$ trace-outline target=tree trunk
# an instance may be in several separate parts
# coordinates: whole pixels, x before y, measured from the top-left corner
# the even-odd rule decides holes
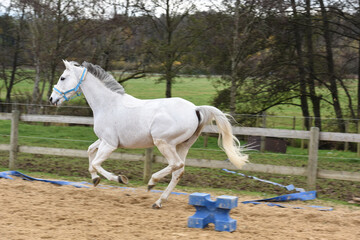
[[[229,105],[230,113],[233,117],[234,116],[236,112],[236,108],[237,86],[237,69],[238,65],[237,56],[239,52],[239,12],[240,0],[235,1],[234,17],[234,21],[233,40],[232,46],[231,61],[231,73],[230,100],[230,107]]]
[[[338,95],[338,91],[337,86],[334,65],[332,47],[332,43],[328,19],[327,12],[325,8],[324,2],[323,0],[319,0],[320,5],[323,24],[323,36],[325,41],[326,55],[328,78],[329,83],[328,87],[330,91],[333,101],[333,105],[336,117],[338,120],[337,122],[339,130],[342,132],[345,132],[345,123],[343,120],[343,116]]]
[[[8,103],[11,103],[11,94],[13,87],[15,84],[15,78],[18,67],[18,63],[21,45],[20,46],[20,42],[22,39],[22,33],[24,26],[24,22],[23,22],[25,14],[25,7],[23,7],[21,16],[19,20],[19,27],[16,32],[16,36],[14,52],[12,66],[10,79],[9,84],[6,89],[7,89],[5,103],[7,103],[7,110],[9,113],[12,109],[11,110],[11,105]]]
[[[305,69],[304,66],[302,48],[302,42],[299,30],[297,23],[297,12],[296,7],[295,0],[291,0],[291,2],[294,18],[294,30],[295,44],[297,55],[297,62],[299,75],[300,85],[300,94],[301,106],[303,115],[305,122],[305,126],[308,131],[310,129],[309,116],[309,109],[307,100],[306,81]]]
[[[40,92],[39,87],[41,79],[40,72],[40,61],[38,57],[35,57],[35,80],[33,89],[32,98],[30,109],[30,114],[36,114],[37,112],[37,107],[36,105],[38,102]]]
[[[357,118],[360,119],[360,39],[358,42],[358,78],[357,95]]]
[[[11,104],[10,106],[11,100],[11,94],[15,81],[15,77],[18,65],[19,46],[20,37],[19,36],[20,33],[18,33],[18,35],[15,46],[15,52],[14,52],[12,68],[11,73],[9,84],[7,88],[6,97],[5,103],[7,103],[7,112],[11,112]]]
[[[166,84],[166,93],[165,91],[166,98],[171,98],[172,96],[172,83],[173,79],[172,74],[172,66],[170,65],[173,65],[169,63],[167,67],[166,68],[165,76]]]
[[[308,73],[307,80],[308,87],[309,89],[310,99],[312,103],[313,112],[315,119],[315,126],[319,128],[321,130],[322,125],[321,122],[321,115],[320,106],[321,96],[317,96],[315,85],[315,79],[314,62],[313,41],[312,43],[313,33],[312,29],[311,6],[311,2],[310,0],[306,0],[306,28],[305,33],[306,37],[307,55],[307,63],[308,61],[307,68]]]
[[[166,60],[165,64],[166,66],[165,71],[166,89],[166,93],[165,91],[166,98],[171,98],[172,96],[171,90],[172,92],[173,70],[172,66],[173,64],[173,57],[171,51],[170,51],[172,43],[173,37],[173,30],[172,21],[170,13],[170,1],[168,0],[166,2],[166,40],[167,40],[166,44],[166,49],[167,53],[166,54]]]
[[[56,70],[56,64],[53,62],[51,66],[49,83],[47,95],[47,98],[49,98],[53,90],[54,83]]]

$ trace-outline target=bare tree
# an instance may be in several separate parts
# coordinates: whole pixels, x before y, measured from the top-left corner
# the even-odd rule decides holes
[[[306,0],[306,4],[305,9],[306,9],[305,18],[305,32],[306,50],[307,68],[306,66],[307,72],[307,81],[310,97],[312,104],[313,112],[315,119],[315,125],[321,129],[321,116],[320,105],[321,97],[316,92],[315,83],[316,79],[315,68],[314,51],[313,46],[313,23],[311,11],[311,0]]]
[[[297,56],[296,60],[298,69],[300,85],[300,97],[302,114],[303,114],[305,121],[305,125],[306,129],[310,129],[309,118],[309,108],[307,98],[307,87],[306,78],[305,65],[303,55],[303,45],[298,22],[297,23],[298,19],[297,7],[295,1],[296,0],[291,0],[291,4],[293,15],[293,25],[294,29],[293,30],[295,42],[295,45]]]
[[[0,63],[1,67],[0,79],[4,81],[4,86],[6,89],[6,95],[5,100],[6,106],[3,110],[11,111],[10,102],[11,104],[11,97],[13,88],[15,84],[27,78],[23,71],[19,71],[20,66],[25,63],[20,59],[24,58],[24,43],[26,28],[25,19],[25,5],[20,2],[13,2],[9,7],[2,6],[6,13],[2,17],[1,23],[3,24],[2,29],[3,31],[1,45]],[[16,12],[16,18],[11,16],[9,12]]]
[[[84,51],[82,48],[84,40],[96,33],[98,25],[87,17],[94,12],[89,7],[85,9],[82,0],[77,1],[73,0],[52,0],[48,1],[36,0],[26,0],[29,8],[28,17],[28,23],[30,31],[30,42],[31,54],[35,68],[35,78],[33,92],[31,101],[33,105],[40,103],[46,90],[46,86],[48,86],[47,93],[48,97],[51,94],[56,75],[58,65],[61,64],[61,60],[70,57],[74,59],[78,52]],[[34,113],[38,112],[36,106],[31,108],[30,112]]]
[[[190,14],[195,11],[195,6],[192,1],[172,0],[152,0],[150,1],[138,1],[135,5],[153,24],[154,33],[147,43],[147,50],[152,57],[160,66],[160,70],[163,75],[162,79],[166,81],[166,89],[165,93],[166,97],[172,97],[172,92],[171,91],[173,82],[178,73],[181,68],[181,64],[176,65],[176,62],[180,62],[183,55],[189,51],[189,47],[196,42],[195,41],[200,34],[199,33],[195,34],[187,29],[184,28],[191,25],[184,22],[189,21]]]
[[[230,92],[230,112],[233,116],[236,111],[236,101],[238,89],[243,84],[245,79],[252,74],[247,74],[245,70],[247,63],[250,59],[249,57],[253,54],[262,50],[262,48],[260,48],[258,43],[259,39],[255,39],[253,35],[258,36],[256,32],[256,27],[258,15],[257,17],[253,12],[255,9],[256,0],[247,1],[240,5],[241,0],[236,0],[233,9],[233,21],[232,48],[230,49],[231,69],[230,77],[231,81]]]
[[[345,123],[343,120],[343,115],[340,103],[337,84],[337,78],[335,73],[334,58],[333,56],[332,41],[327,11],[323,0],[319,0],[320,7],[321,9],[323,37],[324,37],[326,51],[327,73],[329,84],[326,84],[331,94],[332,98],[332,102],[334,109],[336,117],[338,120],[338,127],[341,132],[345,132]]]

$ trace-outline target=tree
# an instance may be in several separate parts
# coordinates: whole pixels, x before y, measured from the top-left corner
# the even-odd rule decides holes
[[[313,112],[315,119],[315,126],[320,128],[322,128],[321,121],[321,115],[320,106],[321,96],[316,93],[315,83],[316,79],[315,66],[314,60],[313,37],[313,28],[311,10],[311,0],[306,0],[306,4],[305,9],[306,9],[305,18],[305,32],[306,52],[306,56],[307,62],[306,66],[307,74],[307,83],[309,91],[310,98],[312,103]]]
[[[350,43],[348,47],[353,54],[347,57],[345,61],[346,63],[350,63],[357,59],[357,65],[356,70],[351,73],[357,74],[357,98],[355,107],[352,106],[350,93],[348,94],[349,108],[351,112],[351,117],[360,119],[360,26],[360,0],[347,0],[342,2],[342,4],[338,4],[335,6],[331,6],[331,11],[341,20],[337,22],[332,22],[332,24],[339,27],[340,31],[336,31],[336,33],[343,37],[348,39]],[[341,82],[340,82],[345,91],[348,93],[346,86]],[[355,46],[352,41],[356,41],[357,43]],[[351,49],[357,49],[357,51],[351,51]]]
[[[36,104],[41,103],[45,90],[48,83],[47,96],[50,96],[55,80],[57,68],[61,63],[61,59],[75,58],[78,53],[84,51],[83,46],[83,41],[95,34],[99,26],[93,21],[86,17],[89,14],[95,15],[96,9],[84,8],[82,1],[66,0],[52,0],[48,1],[36,0],[27,0],[27,5],[30,9],[28,13],[28,23],[30,31],[30,42],[31,54],[35,68],[35,78],[32,99],[33,106],[29,112],[36,113],[37,109]]]
[[[6,13],[2,16],[0,21],[1,25],[0,27],[2,33],[0,36],[1,45],[0,60],[1,70],[0,77],[4,82],[4,86],[6,89],[6,94],[5,101],[6,105],[4,110],[10,111],[11,109],[10,102],[11,104],[11,96],[14,85],[22,80],[26,79],[26,75],[23,71],[19,70],[20,66],[24,64],[24,48],[26,25],[24,20],[25,14],[25,5],[20,2],[18,3],[13,3],[6,9]],[[10,16],[10,11],[17,11],[16,18]]]
[[[340,100],[338,95],[337,78],[335,74],[335,69],[334,62],[331,36],[329,23],[327,10],[326,9],[323,0],[319,0],[320,7],[321,9],[323,37],[324,37],[326,52],[327,74],[327,78],[330,83],[326,85],[330,92],[332,97],[332,102],[334,109],[336,117],[338,120],[338,127],[341,132],[345,132],[345,122],[343,121],[343,117],[342,110],[340,104]]]
[[[145,76],[145,68],[143,60],[143,53],[134,47],[136,35],[135,34],[139,24],[136,18],[126,16],[126,11],[121,15],[117,10],[116,13],[111,19],[103,19],[98,21],[102,26],[98,31],[97,35],[85,41],[86,48],[92,49],[90,58],[92,63],[95,63],[101,66],[105,71],[119,70],[121,69],[118,79],[119,83],[122,83],[131,79],[141,78]]]
[[[297,6],[296,5],[295,0],[291,0],[291,4],[293,16],[293,30],[295,42],[295,45],[297,56],[296,60],[298,69],[299,78],[300,86],[299,91],[300,89],[300,98],[302,113],[304,117],[305,121],[305,125],[306,129],[310,129],[309,118],[309,108],[307,98],[307,87],[306,78],[305,65],[303,55],[303,43],[302,38],[300,32],[300,28],[297,22],[298,20]]]
[[[286,16],[277,16],[274,12],[274,5],[269,4],[265,1],[249,1],[245,3],[237,0],[233,6],[230,1],[226,1],[226,9],[231,9],[233,22],[223,27],[222,35],[229,40],[226,44],[219,46],[222,50],[226,46],[230,46],[227,62],[230,66],[223,69],[229,69],[224,75],[222,82],[226,87],[220,91],[214,102],[217,106],[230,110],[233,115],[235,112],[250,113],[259,113],[276,105],[283,104],[291,104],[291,100],[298,96],[296,89],[299,85],[294,80],[292,59],[293,59],[292,47],[289,48],[288,43],[293,41],[289,39],[289,34],[284,32],[282,27],[286,21]],[[284,68],[285,63],[292,67],[290,68]],[[230,21],[220,21],[227,24]],[[234,29],[231,31],[226,31],[229,29]]]
[[[159,70],[163,75],[160,80],[165,80],[166,86],[165,96],[169,98],[172,96],[171,89],[175,78],[183,66],[181,60],[185,53],[189,52],[189,47],[195,43],[197,38],[201,35],[201,32],[195,32],[190,28],[192,19],[190,15],[195,11],[195,6],[192,1],[172,0],[152,0],[150,1],[137,1],[135,6],[142,11],[142,12],[153,25],[151,36],[146,43],[146,48],[152,59],[154,59],[159,65]]]

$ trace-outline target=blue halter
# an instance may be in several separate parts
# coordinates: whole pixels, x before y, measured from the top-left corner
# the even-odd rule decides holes
[[[54,90],[60,94],[66,101],[68,101],[78,96],[81,96],[81,92],[78,92],[80,86],[86,75],[87,71],[87,70],[85,67],[84,70],[80,79],[80,80],[76,86],[76,87],[65,92],[60,91],[60,90],[55,87],[52,89]],[[76,94],[76,95],[70,98],[66,97],[66,94],[70,92],[72,92],[73,90]]]

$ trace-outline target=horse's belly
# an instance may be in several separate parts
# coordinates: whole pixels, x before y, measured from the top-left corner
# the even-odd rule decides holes
[[[136,135],[136,133],[134,137],[134,134],[128,135],[121,134],[121,136],[119,136],[119,148],[148,148],[154,146],[153,140],[152,139],[150,135],[148,136],[142,135]]]
[[[114,135],[116,135],[118,142],[118,147],[123,148],[145,148],[153,146],[153,141],[151,137],[149,128],[145,125],[141,125],[134,120],[132,121],[126,121],[126,123],[121,124],[117,124],[114,130]]]

